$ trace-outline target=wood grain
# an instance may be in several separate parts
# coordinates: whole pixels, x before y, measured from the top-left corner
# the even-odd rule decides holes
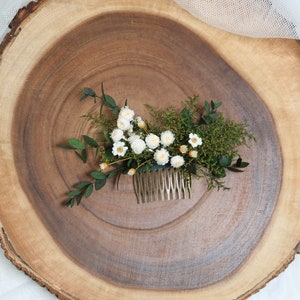
[[[299,77],[300,47],[293,41],[247,39],[222,32],[200,23],[169,1],[142,5],[142,1],[108,1],[101,7],[91,0],[84,5],[80,1],[68,2],[43,1],[33,14],[21,23],[22,29],[19,35],[8,44],[4,50],[0,67],[1,98],[1,178],[3,189],[0,205],[0,219],[2,226],[2,242],[11,260],[62,298],[71,299],[142,299],[172,299],[220,299],[245,298],[258,289],[280,270],[292,258],[299,240],[298,171],[299,164],[298,143],[296,137],[299,124],[296,113],[300,108],[296,100],[300,93]],[[251,167],[242,174],[228,174],[226,181],[231,188],[228,192],[207,192],[203,183],[194,180],[192,199],[136,205],[131,181],[124,176],[118,190],[111,181],[103,191],[83,202],[82,206],[71,209],[61,206],[67,191],[77,182],[85,179],[92,165],[83,166],[74,154],[58,148],[57,144],[72,136],[77,137],[90,131],[88,124],[80,115],[98,109],[90,103],[79,103],[80,91],[85,85],[99,90],[102,80],[108,93],[114,96],[121,105],[126,98],[139,115],[144,113],[144,102],[163,108],[173,104],[180,105],[180,101],[198,92],[203,100],[222,100],[224,114],[239,121],[247,120],[258,141],[242,151],[246,159],[251,162]]]

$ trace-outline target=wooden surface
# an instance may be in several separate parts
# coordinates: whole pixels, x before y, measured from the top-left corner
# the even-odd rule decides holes
[[[2,229],[0,236],[7,255],[16,265],[62,298],[69,299],[190,299],[243,299],[255,292],[284,268],[296,253],[300,235],[299,218],[299,144],[297,137],[300,123],[298,119],[300,88],[300,48],[296,41],[250,39],[236,36],[214,29],[196,20],[169,1],[156,1],[146,4],[142,1],[105,1],[101,6],[98,1],[90,0],[83,4],[79,1],[43,1],[26,11],[29,16],[13,29],[19,35],[4,44],[0,67],[0,97],[1,179],[0,224]],[[192,199],[172,202],[136,205],[131,181],[123,177],[118,191],[112,183],[78,207],[72,209],[61,206],[67,191],[94,166],[89,165],[84,168],[74,154],[55,147],[69,136],[77,137],[89,131],[88,125],[79,115],[97,108],[88,103],[79,103],[80,91],[85,85],[99,90],[101,81],[105,81],[106,91],[121,103],[127,98],[132,108],[143,115],[143,103],[166,107],[196,93],[204,100],[222,100],[224,115],[237,120],[247,120],[258,141],[242,152],[252,166],[243,174],[231,174],[225,179],[231,188],[229,192],[206,192],[201,182],[194,182]]]

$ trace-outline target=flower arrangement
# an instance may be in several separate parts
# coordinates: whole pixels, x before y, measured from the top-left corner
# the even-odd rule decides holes
[[[68,139],[66,144],[59,144],[63,148],[75,150],[76,155],[85,163],[87,162],[87,148],[95,149],[94,157],[97,168],[90,173],[91,180],[79,182],[72,191],[68,193],[69,199],[63,203],[71,207],[80,203],[83,197],[88,198],[95,190],[99,190],[105,186],[107,179],[116,178],[117,182],[122,174],[126,174],[135,178],[139,175],[170,170],[179,174],[182,179],[180,184],[185,188],[190,188],[192,176],[198,178],[205,178],[208,188],[228,189],[222,180],[226,175],[226,170],[240,172],[250,164],[242,160],[241,156],[238,150],[238,146],[248,146],[248,141],[255,138],[249,131],[247,124],[225,119],[222,113],[218,111],[222,103],[209,102],[205,101],[204,105],[200,105],[198,96],[190,97],[183,102],[183,108],[179,111],[174,107],[170,107],[164,110],[160,110],[150,105],[145,105],[151,116],[151,120],[144,120],[141,116],[137,116],[134,110],[129,107],[126,100],[123,107],[118,107],[113,97],[105,93],[102,83],[101,88],[102,93],[99,97],[95,91],[89,88],[84,88],[81,102],[89,97],[93,98],[95,103],[100,102],[100,113],[84,115],[91,123],[96,132],[94,137],[83,135],[82,139],[72,138]],[[134,182],[135,190],[139,202],[141,194],[138,183]],[[105,107],[109,111],[104,111]]]

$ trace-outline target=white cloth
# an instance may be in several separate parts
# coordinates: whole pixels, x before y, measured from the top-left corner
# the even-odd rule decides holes
[[[248,28],[247,33],[242,25],[239,29],[233,27],[228,14],[221,23],[220,16],[225,10],[223,4],[227,3],[256,3],[260,0],[247,1],[233,0],[208,0],[202,1],[176,0],[179,4],[188,9],[204,21],[213,25],[236,33],[254,36],[270,36],[291,37],[298,38],[300,35],[300,0],[272,1],[272,5],[278,12],[282,13],[288,24],[284,23],[283,29],[274,30],[274,28],[279,28],[277,23],[277,27],[267,26],[265,30],[253,23],[249,25],[250,20],[249,17],[245,18]],[[57,298],[28,277],[5,258],[2,248],[0,251],[0,300],[52,300]],[[274,279],[264,288],[258,293],[248,299],[253,300],[300,300],[300,257],[297,255],[295,261],[291,263],[287,270]],[[27,0],[0,0],[0,42],[7,31],[7,26],[19,8],[30,2]],[[236,10],[241,9],[248,16],[249,7],[242,9],[239,5],[235,8],[227,5],[226,12],[233,12],[233,19],[240,15]],[[266,16],[265,21],[269,15],[274,17],[274,11],[269,13],[264,10]],[[211,10],[203,11],[203,9],[209,2]],[[298,32],[298,36],[290,36],[291,32]],[[253,33],[261,29],[261,33]],[[252,14],[252,18],[255,18],[255,14]],[[262,2],[271,3],[267,0]],[[278,20],[283,20],[280,16]],[[268,32],[268,28],[273,30]],[[288,28],[293,30],[286,30]]]

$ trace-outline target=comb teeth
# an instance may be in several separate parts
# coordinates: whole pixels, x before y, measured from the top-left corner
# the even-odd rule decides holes
[[[136,173],[133,177],[133,182],[134,188],[138,203],[146,203],[158,201],[163,201],[174,200],[179,199],[190,198],[190,183],[184,179],[180,171],[177,171],[171,168],[172,169],[160,169],[156,171]]]

